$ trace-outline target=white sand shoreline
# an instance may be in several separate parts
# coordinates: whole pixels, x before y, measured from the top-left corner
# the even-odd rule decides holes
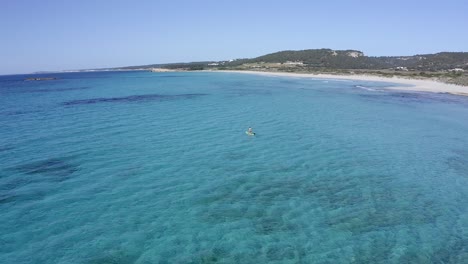
[[[214,72],[219,72],[252,74],[269,76],[288,77],[296,77],[307,78],[322,79],[355,80],[384,82],[397,84],[401,84],[401,86],[396,86],[386,87],[386,89],[402,90],[407,91],[432,92],[435,93],[447,93],[457,95],[468,96],[468,86],[463,86],[444,83],[433,80],[428,80],[408,79],[396,77],[389,78],[369,75],[347,75],[323,74],[301,73],[270,72],[252,71],[228,70],[212,71]]]

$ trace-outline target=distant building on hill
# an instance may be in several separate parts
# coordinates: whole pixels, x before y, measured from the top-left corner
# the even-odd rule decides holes
[[[408,71],[408,68],[406,67],[396,67],[395,70],[400,71]]]
[[[283,64],[288,65],[303,65],[303,62],[301,61],[293,61],[295,62],[291,61],[288,61]]]

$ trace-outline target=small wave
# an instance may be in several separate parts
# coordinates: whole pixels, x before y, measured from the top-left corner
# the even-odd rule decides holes
[[[355,85],[354,87],[356,88],[363,89],[369,91],[381,91],[375,88],[367,87],[359,85]]]

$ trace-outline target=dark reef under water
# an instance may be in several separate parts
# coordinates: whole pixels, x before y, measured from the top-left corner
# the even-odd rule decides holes
[[[20,191],[20,189],[30,185],[47,182],[57,183],[68,180],[75,173],[79,170],[79,165],[69,157],[65,157],[61,158],[51,158],[43,160],[22,164],[5,171],[7,176],[9,171],[25,175],[21,177],[14,177],[2,176],[0,186],[0,204],[6,204],[12,202],[32,200],[37,200],[46,195],[46,192],[42,191],[38,191],[34,188]]]
[[[16,169],[21,172],[25,174],[32,175],[41,174],[52,175],[58,177],[64,178],[69,176],[78,170],[79,168],[76,164],[70,163],[68,158],[51,158],[44,160],[30,163],[18,166]]]
[[[62,104],[68,106],[77,105],[85,105],[103,103],[126,103],[139,102],[162,101],[177,100],[192,99],[203,96],[205,96],[208,94],[199,94],[193,93],[195,94],[187,94],[165,95],[157,94],[135,95],[123,97],[99,98],[84,99],[78,100],[74,100],[65,102]]]

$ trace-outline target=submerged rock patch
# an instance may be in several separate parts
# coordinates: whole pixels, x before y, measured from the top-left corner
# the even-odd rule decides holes
[[[378,93],[365,93],[359,94],[359,96],[370,100],[380,100],[383,102],[412,103],[430,103],[435,102],[444,103],[467,104],[466,98],[449,94],[439,93],[412,92],[396,92],[387,90],[386,92]]]
[[[16,197],[13,195],[6,193],[1,193],[0,191],[0,204],[4,204],[9,203],[14,201]]]
[[[6,152],[7,151],[15,149],[14,148],[10,146],[0,146],[0,152]]]
[[[452,157],[448,158],[446,162],[449,167],[450,168],[454,170],[457,174],[462,175],[466,177],[468,177],[468,151],[464,150],[457,150],[453,151],[454,155]]]
[[[67,158],[52,158],[44,160],[26,164],[16,167],[16,170],[28,175],[44,174],[54,176],[61,178],[65,178],[69,176],[75,172],[79,169],[77,165],[70,163]]]
[[[145,95],[135,95],[123,97],[101,98],[96,98],[77,100],[67,101],[62,104],[68,106],[77,105],[85,105],[103,103],[125,103],[140,102],[163,101],[191,99],[207,95],[208,94],[186,94],[170,95],[150,94]]]

